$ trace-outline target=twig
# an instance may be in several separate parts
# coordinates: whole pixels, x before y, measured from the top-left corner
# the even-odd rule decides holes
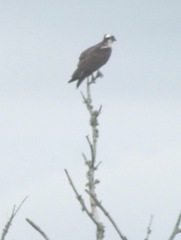
[[[177,220],[172,233],[169,239],[169,240],[173,240],[177,234],[181,233],[181,228],[179,228],[179,226],[181,222],[181,213],[180,213]]]
[[[122,240],[128,240],[121,232],[113,219],[103,206],[99,200],[98,202],[98,199],[87,190],[85,190],[95,202],[96,204],[102,211],[109,220],[115,229]]]
[[[91,152],[91,157],[93,163],[95,161],[94,150],[93,146],[89,138],[89,136],[86,136],[87,141],[89,145]]]
[[[82,197],[78,192],[68,172],[66,169],[64,169],[67,177],[72,188],[77,198],[77,199],[82,207],[82,210],[86,212],[87,214],[96,225],[97,227],[98,225],[98,224],[94,218],[93,218],[92,214],[91,214],[86,206]]]
[[[1,240],[4,240],[9,230],[11,225],[12,225],[12,222],[14,218],[19,211],[22,206],[27,199],[28,197],[27,195],[22,201],[18,207],[17,208],[16,210],[16,205],[14,205],[12,212],[12,213],[9,220],[6,224],[4,228],[1,236]]]
[[[41,227],[38,227],[35,223],[30,220],[31,219],[26,218],[26,220],[34,229],[40,233],[45,240],[49,240],[48,236],[39,228]]]
[[[145,240],[149,240],[149,236],[151,233],[152,232],[151,227],[153,219],[153,216],[151,215],[149,224],[147,228],[147,232]]]

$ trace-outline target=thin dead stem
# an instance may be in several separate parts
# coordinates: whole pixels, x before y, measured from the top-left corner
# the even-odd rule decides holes
[[[99,200],[98,202],[98,199],[87,190],[85,190],[89,195],[94,200],[96,204],[102,211],[109,220],[115,229],[118,234],[122,240],[129,240],[126,238],[127,237],[123,235],[117,225],[113,219],[103,206]]]
[[[22,201],[18,207],[17,206],[17,210],[15,205],[13,208],[12,213],[9,219],[4,228],[1,236],[1,240],[5,240],[5,238],[9,230],[11,225],[12,225],[13,220],[19,211],[26,200],[27,200],[28,196],[26,196]]]
[[[177,234],[181,233],[181,228],[179,227],[181,222],[181,212],[178,217],[175,225],[172,233],[170,237],[169,236],[169,240],[173,240]]]
[[[34,222],[27,218],[26,219],[26,220],[35,230],[39,232],[42,237],[46,240],[49,240],[48,236],[42,231],[40,227],[35,224]]]
[[[90,218],[96,225],[96,227],[98,223],[96,221],[93,217],[91,213],[86,206],[82,197],[78,192],[69,174],[67,170],[65,168],[65,172],[69,182],[77,198],[77,199],[82,207],[82,211],[85,211]]]
[[[153,219],[153,216],[151,215],[149,224],[147,228],[147,231],[145,240],[149,240],[149,237],[152,231],[151,228],[152,223]]]

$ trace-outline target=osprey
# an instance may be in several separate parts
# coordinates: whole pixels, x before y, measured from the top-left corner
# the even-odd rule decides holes
[[[104,64],[106,64],[110,57],[112,50],[111,46],[114,41],[116,41],[115,37],[111,35],[107,34],[106,34],[101,42],[83,51],[79,58],[79,62],[77,68],[73,74],[71,80],[68,82],[78,81],[76,86],[79,87],[79,86],[85,78],[91,75],[96,71],[100,69]]]

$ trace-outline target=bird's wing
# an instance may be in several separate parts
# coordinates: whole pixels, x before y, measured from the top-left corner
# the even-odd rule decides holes
[[[78,67],[79,69],[83,69],[92,73],[97,70],[105,64],[108,60],[111,54],[112,49],[110,48],[104,48],[102,49],[97,47],[95,48],[90,49],[79,62]]]
[[[91,54],[91,52],[95,51],[94,50],[99,48],[100,45],[101,47],[101,43],[99,43],[87,49],[82,52],[79,58],[79,63],[85,59],[86,57],[87,59],[87,56]]]

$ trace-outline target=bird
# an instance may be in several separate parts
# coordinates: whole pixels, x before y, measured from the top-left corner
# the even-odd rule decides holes
[[[77,81],[77,85],[76,83],[77,88],[78,88],[85,78],[89,77],[91,75],[96,71],[100,69],[104,64],[106,64],[109,59],[111,55],[112,49],[112,43],[117,40],[116,39],[113,35],[107,34],[105,34],[103,40],[97,44],[87,49],[81,53],[77,67],[77,68],[72,75],[71,79],[67,82],[70,83],[76,81]]]

